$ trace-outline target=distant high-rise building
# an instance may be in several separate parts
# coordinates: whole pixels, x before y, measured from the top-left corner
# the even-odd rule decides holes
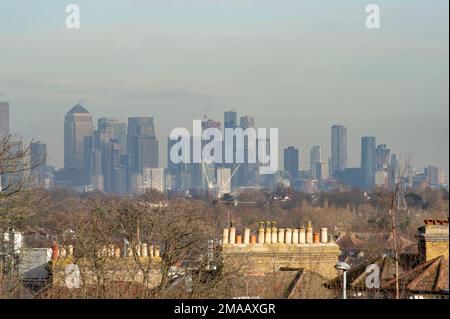
[[[32,142],[30,145],[30,176],[31,174],[33,184],[37,186],[44,187],[46,186],[46,182],[47,156],[47,144],[40,142]]]
[[[145,168],[144,171],[143,181],[145,190],[146,189],[154,189],[160,192],[164,192],[165,190],[165,173],[163,168]]]
[[[399,165],[397,159],[397,155],[395,154],[391,154],[390,158],[390,162],[388,166],[388,183],[389,189],[394,190],[395,186],[398,181],[399,173]]]
[[[206,120],[202,121],[202,129],[213,128],[221,129],[221,123],[220,121],[216,121],[211,119],[204,119]]]
[[[430,186],[440,186],[444,184],[445,182],[445,174],[442,170],[437,167],[433,166],[429,165],[431,166],[426,167],[424,171],[427,181]]]
[[[253,184],[255,180],[255,173],[257,169],[257,163],[249,163],[249,143],[248,138],[246,135],[244,138],[244,161],[237,172],[237,177],[236,181],[238,186],[248,186]],[[240,128],[245,131],[250,128],[256,129],[255,124],[255,118],[252,116],[241,116],[240,119]],[[255,150],[256,153],[256,147]]]
[[[248,128],[255,128],[255,118],[252,116],[244,116],[240,117],[240,127],[244,130]]]
[[[320,179],[320,174],[317,169],[322,169],[322,167],[317,165],[323,162],[322,161],[322,147],[318,145],[314,145],[311,149],[310,154],[310,174],[313,179]]]
[[[93,136],[93,129],[92,116],[84,107],[77,103],[65,116],[64,129],[64,169],[77,169],[84,170],[86,161],[84,142],[84,138]]]
[[[121,145],[121,155],[126,154],[127,134],[127,124],[125,120],[114,118],[98,118],[98,130],[105,132],[107,136],[107,140],[116,140],[117,143]]]
[[[155,134],[154,119],[151,117],[128,117],[127,138],[127,151],[131,174],[144,174],[144,168],[158,168],[159,164],[159,144]]]
[[[329,170],[328,163],[326,162],[319,162],[316,164],[316,168],[315,172],[316,176],[313,178],[319,179],[317,180],[328,179],[329,175]]]
[[[237,112],[233,111],[226,111],[228,112],[224,112],[224,128],[235,128],[238,126],[237,123]]]
[[[218,167],[217,170],[217,178],[218,194],[221,195],[232,192],[231,191],[231,180],[230,182],[231,176],[231,170],[230,168]]]
[[[375,137],[367,136],[366,137],[362,137],[361,142],[361,172],[362,184],[366,190],[371,190],[375,187],[376,157],[376,141]]]
[[[386,144],[381,144],[376,147],[376,171],[380,170],[387,169],[388,166],[390,162],[390,150],[391,149],[387,148]]]
[[[337,172],[341,171],[347,168],[348,162],[347,137],[347,128],[341,125],[333,125],[331,129],[331,171],[333,176],[335,177]]]
[[[386,189],[389,185],[388,183],[389,181],[389,176],[387,171],[385,170],[377,170],[375,173],[375,186],[378,187]]]
[[[290,174],[291,180],[295,180],[298,178],[299,166],[299,150],[292,146],[287,147],[289,148],[284,149],[284,170],[288,172]]]
[[[0,101],[0,137],[9,134],[9,104],[8,102]]]
[[[120,193],[120,188],[122,180],[121,177],[121,165],[120,161],[121,145],[115,140],[110,140],[110,141],[101,145],[101,163],[102,173],[104,184],[104,191],[109,192],[116,193]]]

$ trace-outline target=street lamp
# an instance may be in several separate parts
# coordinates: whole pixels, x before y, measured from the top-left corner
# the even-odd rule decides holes
[[[342,270],[343,272],[343,299],[347,299],[346,294],[346,289],[347,281],[346,272],[350,269],[350,265],[345,262],[338,262],[335,266],[336,269],[338,270]]]

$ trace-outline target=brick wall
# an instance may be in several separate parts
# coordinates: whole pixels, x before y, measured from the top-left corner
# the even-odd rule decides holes
[[[230,244],[222,245],[223,260],[225,268],[239,270],[246,273],[269,273],[279,271],[281,267],[292,268],[303,268],[317,273],[327,278],[334,278],[337,274],[334,266],[339,260],[340,250],[337,244],[330,242],[331,243],[309,244],[284,244],[280,243],[272,244]]]

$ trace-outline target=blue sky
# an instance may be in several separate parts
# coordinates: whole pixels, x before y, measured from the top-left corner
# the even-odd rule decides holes
[[[448,1],[411,1],[401,0],[379,1],[217,0],[49,1],[0,0],[0,91],[11,104],[12,130],[26,137],[46,141],[49,145],[51,162],[62,165],[63,121],[64,113],[82,98],[86,107],[95,117],[145,115],[154,116],[162,145],[171,129],[177,126],[189,127],[206,112],[213,118],[222,120],[223,110],[232,108],[242,115],[255,115],[258,127],[279,127],[281,147],[294,145],[300,148],[301,167],[308,168],[310,147],[314,144],[323,145],[329,156],[330,125],[337,123],[348,126],[351,164],[359,166],[360,136],[375,135],[378,143],[387,143],[397,154],[410,154],[418,169],[431,163],[449,170],[448,131]],[[378,3],[381,9],[381,30],[368,30],[364,25],[366,3]],[[65,5],[76,2],[81,8],[81,30],[65,29]],[[165,163],[165,147],[161,151],[161,160]]]

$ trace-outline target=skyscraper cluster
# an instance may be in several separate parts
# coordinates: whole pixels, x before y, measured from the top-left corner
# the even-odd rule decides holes
[[[56,173],[55,182],[60,185],[69,185],[76,187],[88,186],[96,190],[114,193],[142,192],[146,188],[155,188],[163,192],[165,187],[161,185],[161,174],[159,166],[159,145],[155,132],[154,119],[150,117],[130,117],[127,122],[121,119],[113,118],[99,118],[95,131],[91,114],[82,105],[78,104],[66,113],[64,125],[64,169]]]
[[[216,190],[220,193],[227,193],[233,188],[256,186],[267,181],[258,174],[258,164],[249,160],[249,144],[248,137],[245,135],[243,143],[243,160],[241,163],[236,157],[236,140],[233,141],[233,159],[232,163],[225,163],[225,144],[222,144],[222,159],[221,163],[209,162],[193,163],[192,158],[192,152],[190,163],[182,163],[174,164],[170,158],[170,150],[173,145],[179,141],[168,139],[168,161],[167,165],[169,175],[172,181],[171,185],[173,190],[183,191],[192,189],[209,190]],[[233,129],[240,128],[244,131],[249,128],[255,128],[255,118],[251,116],[243,116],[238,119],[238,114],[234,111],[226,111],[224,114],[224,125],[223,129]],[[221,122],[211,119],[205,117],[202,122],[202,131],[211,128],[222,129]],[[201,140],[202,147],[212,140]],[[193,137],[191,137],[191,149],[194,142]]]
[[[447,183],[444,170],[431,165],[418,172],[410,166],[403,168],[397,155],[392,153],[386,144],[376,144],[375,136],[365,136],[361,138],[361,155],[359,167],[348,167],[348,131],[344,125],[332,125],[331,130],[331,147],[329,157],[325,157],[323,146],[313,145],[309,153],[309,165],[302,169],[300,163],[300,154],[305,154],[294,146],[287,147],[282,154],[284,166],[273,174],[260,174],[260,163],[251,161],[249,157],[249,137],[245,135],[242,143],[239,147],[234,135],[232,154],[233,162],[225,161],[225,143],[222,144],[222,159],[220,163],[207,161],[195,162],[191,151],[189,162],[173,163],[170,154],[172,148],[178,141],[167,138],[167,168],[163,168],[159,160],[160,144],[155,132],[154,117],[130,117],[126,119],[107,117],[98,118],[96,126],[89,111],[78,103],[66,113],[64,123],[64,168],[56,171],[42,155],[47,153],[47,145],[41,141],[31,142],[28,163],[34,158],[42,158],[36,165],[30,165],[29,175],[32,179],[32,185],[48,188],[54,187],[68,187],[84,192],[94,190],[118,194],[142,193],[149,189],[161,191],[186,192],[209,191],[223,194],[245,188],[274,188],[279,186],[292,187],[301,191],[310,192],[335,189],[336,182],[366,191],[370,191],[377,187],[388,189],[394,188],[402,173],[405,187],[441,187]],[[201,123],[201,131],[212,128],[224,131],[226,129],[256,129],[255,118],[251,116],[240,116],[234,111],[226,111],[222,122],[204,117]],[[9,102],[0,102],[0,136],[9,135]],[[243,148],[243,160],[238,160],[236,147]],[[270,139],[265,139],[266,154],[270,153]],[[15,147],[23,150],[24,144],[18,140]],[[212,140],[201,139],[202,148]],[[2,184],[11,176],[2,175]],[[190,137],[191,150],[195,142],[194,137]],[[256,153],[261,146],[257,142]]]

